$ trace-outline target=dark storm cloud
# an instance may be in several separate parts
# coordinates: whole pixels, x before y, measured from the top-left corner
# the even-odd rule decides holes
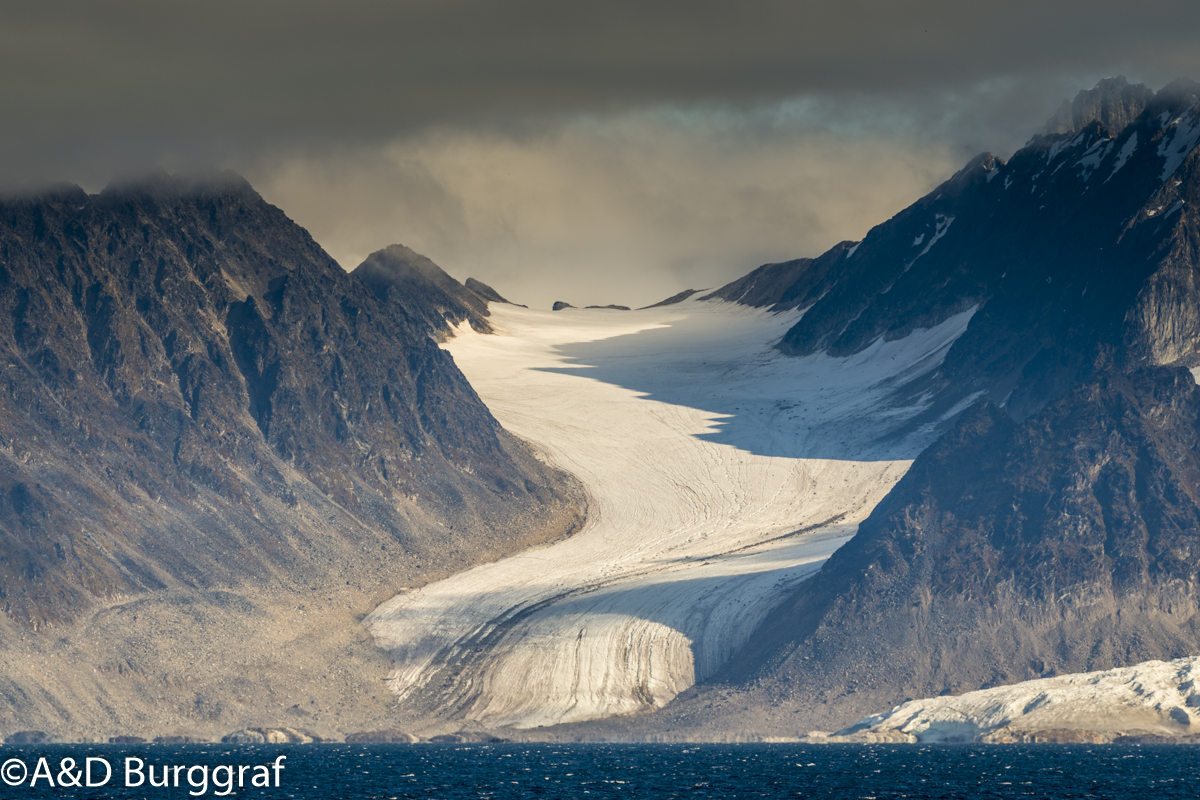
[[[1200,77],[1200,3],[1188,2],[837,2],[465,2],[303,1],[169,3],[128,0],[47,3],[7,0],[0,16],[0,186],[63,178],[97,190],[116,173],[150,167],[234,166],[303,224],[348,268],[372,249],[403,239],[453,269],[539,291],[552,274],[593,295],[604,282],[641,287],[644,294],[603,299],[633,303],[669,288],[730,278],[759,260],[813,254],[843,238],[859,236],[982,149],[1008,155],[1067,97],[1104,76],[1121,74],[1156,87],[1179,75]]]
[[[3,13],[0,102],[10,133],[155,139],[179,136],[183,145],[208,137],[381,136],[433,122],[468,122],[660,104],[719,103],[746,106],[798,95],[884,94],[968,91],[977,84],[998,78],[1073,78],[1125,68],[1157,83],[1197,68],[1200,5],[1193,2],[1068,2],[745,2],[453,2],[305,1],[172,3],[148,2],[7,2]]]

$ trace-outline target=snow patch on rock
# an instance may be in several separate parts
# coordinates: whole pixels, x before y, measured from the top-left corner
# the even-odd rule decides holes
[[[1188,154],[1200,141],[1200,113],[1194,104],[1190,110],[1192,115],[1185,119],[1183,115],[1171,123],[1174,131],[1164,134],[1156,154],[1165,159],[1160,179],[1163,183],[1176,171]]]
[[[1138,145],[1138,139],[1137,132],[1134,131],[1118,153],[1112,172],[1109,175],[1105,182],[1109,180],[1125,165],[1136,150]]]

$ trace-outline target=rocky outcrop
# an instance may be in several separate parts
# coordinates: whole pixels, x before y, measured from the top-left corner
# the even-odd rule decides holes
[[[416,743],[421,741],[420,737],[411,733],[395,729],[357,732],[345,735],[346,743]]]
[[[584,307],[587,309],[599,309],[618,310],[627,311],[631,310],[630,307],[620,305],[611,304],[607,305],[591,305]]]
[[[526,306],[513,303],[503,297],[491,287],[473,278],[468,278],[464,285],[465,289],[477,295],[486,301],[515,305],[522,307]]]
[[[301,744],[318,743],[326,740],[311,732],[293,728],[259,728],[248,728],[233,732],[221,738],[221,743],[232,744]]]
[[[489,315],[487,304],[492,298],[484,296],[459,283],[429,259],[402,245],[396,244],[373,253],[352,272],[353,276],[365,283],[384,304],[399,306],[408,317],[422,325],[440,342],[449,334],[449,329],[465,321],[475,330],[482,333],[489,333],[493,330],[485,318]],[[500,298],[492,289],[476,282],[494,297]]]
[[[557,311],[569,308],[575,308],[574,306],[564,301],[554,301],[552,308],[553,311]]]
[[[638,310],[649,309],[678,304],[703,290],[687,289],[676,294],[657,303],[644,307]]]
[[[854,250],[855,242],[842,242],[816,259],[805,258],[765,265],[705,296],[700,300],[719,299],[757,307],[766,307],[774,311],[809,307],[826,291],[828,281],[835,280],[840,261]]]
[[[1101,80],[1093,89],[1081,91],[1072,101],[1066,101],[1044,126],[1042,134],[1073,136],[1094,122],[1099,122],[1106,128],[1113,131],[1119,131],[1135,121],[1153,99],[1155,93],[1143,84],[1130,85],[1123,76]]]
[[[504,743],[510,740],[485,731],[460,731],[453,733],[441,734],[430,737],[429,741],[436,743]]]

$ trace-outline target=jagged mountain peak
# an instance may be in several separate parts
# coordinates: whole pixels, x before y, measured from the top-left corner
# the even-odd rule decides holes
[[[476,509],[495,506],[497,485],[524,501],[528,469],[507,453],[510,444],[446,355],[429,340],[436,328],[401,305],[377,299],[360,280],[346,274],[304,231],[232,172],[201,183],[161,173],[90,196],[75,188],[0,202],[0,355],[7,366],[0,383],[0,509],[0,583],[5,614],[28,625],[61,624],[113,595],[258,577],[286,563],[294,576],[323,575],[330,555],[362,552],[358,543],[326,540],[329,521],[393,547],[424,524],[411,519],[444,507],[462,531]],[[291,530],[302,559],[276,539]],[[256,554],[223,561],[222,552]]]
[[[1197,583],[1193,554],[1200,545],[1200,472],[1195,456],[1200,428],[1200,390],[1189,370],[1200,362],[1200,84],[1180,79],[1154,94],[1119,77],[1082,93],[1024,148],[985,172],[971,165],[870,233],[823,276],[800,264],[775,295],[804,288],[808,309],[778,345],[787,354],[849,356],[973,309],[970,322],[948,351],[938,371],[896,391],[898,401],[929,404],[918,422],[949,426],[813,580],[763,628],[747,649],[765,674],[801,696],[826,691],[848,708],[873,691],[883,706],[909,696],[963,691],[1052,673],[1104,669],[1196,651]]]
[[[469,290],[482,297],[485,301],[513,304],[506,299],[490,286],[472,277],[468,277],[464,285]]]
[[[1047,122],[1043,130],[1044,135],[1064,134],[1071,135],[1078,133],[1094,121],[1099,121],[1110,131],[1118,131],[1124,128],[1140,115],[1155,96],[1154,92],[1144,84],[1129,84],[1124,75],[1101,80],[1094,88],[1080,91],[1072,101],[1064,100],[1057,112]]]
[[[857,246],[840,245],[819,257],[766,266],[710,295],[748,305],[808,309],[778,345],[787,354],[849,356],[878,342],[897,339],[973,308],[979,312],[948,354],[932,395],[941,398],[930,410],[936,420],[968,393],[985,391],[1018,420],[1037,410],[1072,383],[1084,343],[1109,342],[1134,363],[1200,364],[1200,317],[1189,310],[1196,304],[1190,269],[1198,181],[1197,151],[1200,140],[1200,85],[1179,79],[1154,95],[1115,78],[1077,97],[1071,131],[1037,137],[1006,161],[982,153],[927,195],[874,229]]]
[[[367,274],[376,274],[385,273],[397,279],[408,279],[414,275],[418,275],[442,285],[448,285],[455,280],[429,258],[402,244],[397,243],[388,246],[369,255],[359,268]]]
[[[1200,83],[1188,78],[1180,77],[1167,84],[1155,94],[1153,106],[1159,106],[1170,107],[1179,112],[1195,104],[1200,97]]]
[[[461,284],[430,259],[401,244],[394,244],[371,254],[351,274],[363,282],[379,299],[401,306],[410,318],[421,320],[435,339],[444,339],[450,332],[448,326],[455,326],[466,320],[476,331],[489,334],[492,330],[485,318],[490,315],[487,306],[489,299]]]

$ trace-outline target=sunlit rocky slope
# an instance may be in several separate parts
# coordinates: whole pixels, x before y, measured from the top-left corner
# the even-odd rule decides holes
[[[500,427],[433,337],[444,338],[441,276],[426,268],[398,299],[342,269],[300,228],[237,177],[226,173],[198,183],[162,176],[89,195],[72,186],[0,202],[0,636],[7,658],[0,684],[0,730],[16,723],[59,731],[133,724],[200,728],[260,721],[284,699],[325,726],[345,699],[332,686],[376,693],[376,661],[354,620],[373,596],[568,532],[581,520],[582,507],[571,480],[547,467]],[[333,608],[344,633],[311,632],[306,653],[301,640]],[[486,316],[486,301],[459,286],[476,320]]]

